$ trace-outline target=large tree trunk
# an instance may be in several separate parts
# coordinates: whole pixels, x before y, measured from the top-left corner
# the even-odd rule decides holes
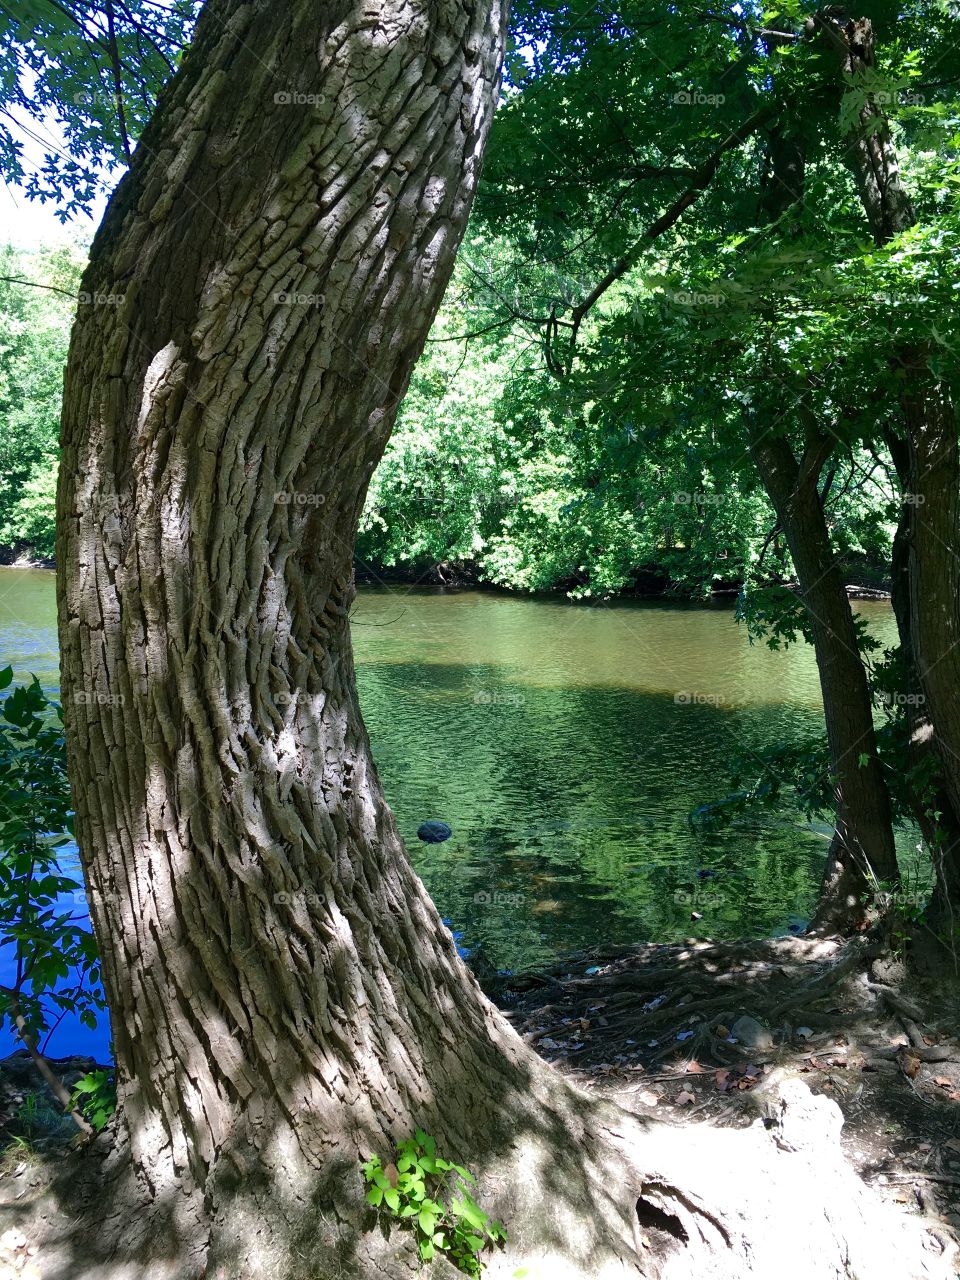
[[[80,844],[113,1024],[120,1110],[108,1156],[74,1161],[58,1194],[78,1224],[45,1246],[45,1280],[409,1277],[410,1234],[381,1228],[363,1206],[359,1160],[423,1127],[480,1175],[491,1210],[508,1217],[512,1243],[495,1272],[527,1265],[531,1279],[628,1276],[771,1276],[782,1248],[805,1260],[804,1277],[933,1275],[900,1222],[891,1236],[877,1202],[842,1164],[830,1122],[814,1126],[816,1152],[778,1148],[797,1106],[770,1128],[704,1136],[648,1126],[575,1092],[519,1040],[473,982],[406,857],[380,788],[356,699],[348,623],[353,538],[365,490],[446,281],[468,211],[495,93],[504,17],[495,0],[426,0],[418,5],[210,0],[192,48],[141,143],[95,243],[65,383],[58,573],[64,704]],[[743,1162],[765,1190],[755,1203],[728,1171]]]
[[[938,385],[930,370],[925,352],[916,352],[905,368],[909,388],[902,398],[910,454],[909,477],[912,517],[909,550],[909,591],[911,640],[923,698],[924,718],[942,764],[938,775],[950,804],[937,824],[930,844],[938,881],[930,910],[930,923],[944,938],[956,957],[956,927],[960,913],[960,851],[954,816],[960,813],[960,565],[960,469],[955,411],[946,389]]]
[[[530,1059],[466,976],[452,941],[408,864],[378,783],[356,698],[349,632],[353,538],[365,491],[451,269],[476,182],[497,81],[504,15],[497,1],[412,5],[239,4],[215,0],[204,13],[193,48],[140,146],[94,245],[66,378],[58,562],[63,685],[77,821],[110,1006],[124,1129],[155,1237],[163,1226],[196,1271],[206,1259],[245,1276],[292,1270],[296,1250],[316,1264],[337,1242],[336,1218],[319,1230],[315,1207],[358,1200],[357,1158],[423,1126],[459,1151],[479,1132],[504,1142],[501,1096],[536,1094]],[[295,1239],[308,1216],[311,1240]]]
[[[835,833],[830,846],[813,927],[849,929],[863,919],[866,897],[879,881],[893,882],[898,878],[890,801],[877,753],[871,694],[857,640],[853,617],[841,573],[834,557],[818,491],[818,479],[827,443],[818,437],[810,441],[799,464],[787,439],[755,430],[750,449],[786,537],[797,575],[813,638],[822,693],[835,802]]]

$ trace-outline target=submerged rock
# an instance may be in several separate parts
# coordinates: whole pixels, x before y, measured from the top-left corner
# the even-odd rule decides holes
[[[452,828],[447,824],[438,820],[427,820],[417,828],[417,836],[423,842],[432,844],[444,842],[452,836]]]

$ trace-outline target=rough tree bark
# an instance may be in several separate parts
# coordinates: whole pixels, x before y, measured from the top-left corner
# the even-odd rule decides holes
[[[799,463],[788,440],[754,430],[750,449],[786,537],[796,571],[813,638],[823,701],[835,802],[835,826],[812,927],[849,929],[863,918],[865,896],[878,880],[896,881],[897,867],[890,801],[877,753],[871,696],[844,582],[834,556],[818,490],[819,475],[830,446],[830,438],[812,432]]]
[[[766,1129],[706,1135],[648,1126],[577,1093],[521,1042],[476,987],[407,859],[380,787],[356,699],[349,633],[352,542],[365,491],[450,270],[475,184],[495,93],[504,22],[497,0],[419,0],[415,3],[210,0],[192,47],[138,148],[94,245],[66,377],[57,556],[63,686],[77,828],[112,1019],[120,1109],[111,1140],[69,1164],[58,1192],[69,1223],[43,1241],[46,1280],[407,1277],[413,1266],[408,1236],[383,1230],[363,1208],[359,1158],[389,1151],[419,1123],[480,1175],[491,1210],[508,1219],[512,1246],[490,1271],[510,1275],[522,1260],[531,1277],[782,1276],[781,1250],[803,1263],[804,1280],[869,1273],[875,1278],[946,1274],[923,1260],[916,1231],[888,1216],[844,1164],[827,1125],[799,1126],[818,1138],[816,1156],[788,1134],[806,1090]],[[764,1194],[729,1177],[737,1166]]]
[[[960,472],[956,408],[947,385],[933,372],[926,344],[892,338],[890,364],[901,390],[898,397],[909,455],[905,488],[912,506],[908,547],[911,648],[925,699],[925,708],[942,761],[944,785],[954,813],[960,813],[960,706],[956,697],[960,682]],[[891,129],[881,106],[867,99],[844,143],[844,160],[853,175],[864,212],[876,243],[882,246],[913,225],[917,217],[901,175]],[[854,80],[876,65],[875,36],[870,19],[838,19],[827,10],[816,18],[816,31],[833,52],[843,77]],[[952,912],[960,908],[960,885],[952,867],[940,885],[940,896],[949,895]],[[940,900],[938,910],[948,907]]]

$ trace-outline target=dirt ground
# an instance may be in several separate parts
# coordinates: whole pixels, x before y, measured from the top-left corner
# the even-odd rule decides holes
[[[747,1126],[757,1118],[757,1092],[773,1073],[797,1073],[814,1091],[835,1099],[844,1115],[843,1150],[859,1174],[885,1197],[916,1212],[956,1240],[960,1237],[960,978],[920,979],[863,937],[850,942],[788,938],[765,941],[717,944],[691,940],[687,945],[645,945],[580,954],[549,974],[496,980],[490,991],[517,1030],[550,1062],[588,1089],[599,1090],[626,1108],[680,1125],[693,1120],[726,1127]]]
[[[747,1127],[761,1115],[765,1088],[794,1073],[814,1091],[835,1099],[844,1116],[842,1146],[853,1167],[881,1196],[918,1215],[949,1251],[960,1242],[960,976],[922,978],[865,936],[849,941],[787,937],[773,940],[715,944],[708,941],[600,949],[572,956],[550,973],[489,978],[484,984],[518,1031],[548,1061],[588,1090],[599,1091],[626,1109],[677,1126],[702,1122],[718,1127]],[[22,1054],[0,1063],[0,1202],[14,1202],[76,1136],[75,1128],[42,1092]],[[0,1241],[0,1280],[34,1280],[40,1273],[31,1242],[9,1232]],[[58,1065],[70,1081],[95,1064],[72,1058]]]

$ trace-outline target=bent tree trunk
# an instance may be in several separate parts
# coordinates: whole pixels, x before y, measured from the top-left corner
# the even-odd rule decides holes
[[[913,659],[920,676],[926,710],[942,762],[945,785],[954,813],[960,813],[960,712],[956,696],[960,677],[960,572],[956,558],[960,539],[960,472],[957,415],[949,384],[932,370],[929,349],[917,340],[891,337],[890,362],[900,388],[899,399],[909,453],[908,492],[914,509],[910,525],[909,566],[910,627]],[[891,129],[881,107],[868,96],[844,141],[843,157],[854,178],[864,213],[876,243],[882,247],[916,222],[915,210],[901,175]],[[875,33],[870,19],[843,20],[826,11],[817,17],[817,29],[832,51],[843,76],[857,80],[876,67]],[[960,879],[952,857],[944,864],[933,906],[938,916],[949,916],[952,933],[954,915],[960,911]]]
[[[822,440],[809,442],[799,464],[787,439],[754,431],[751,451],[788,543],[813,637],[823,702],[835,803],[835,833],[830,846],[813,926],[849,929],[862,919],[865,899],[879,881],[892,882],[898,878],[890,801],[877,753],[872,703],[849,600],[832,549],[818,491]]]
[[[63,682],[77,819],[112,1018],[124,1131],[159,1258],[176,1244],[187,1275],[211,1261],[244,1276],[292,1272],[298,1253],[314,1262],[346,1244],[335,1211],[322,1229],[315,1206],[342,1206],[341,1183],[359,1191],[356,1159],[424,1126],[462,1150],[475,1130],[498,1140],[498,1092],[529,1087],[528,1060],[465,976],[452,942],[408,864],[380,790],[356,700],[349,634],[353,536],[365,491],[450,272],[473,194],[496,87],[504,17],[497,0],[412,6],[215,3],[204,11],[194,45],[142,142],[95,241],[66,378],[58,556]]]
[[[64,703],[80,845],[112,1019],[120,1103],[113,1144],[73,1163],[58,1193],[72,1224],[44,1247],[46,1280],[410,1277],[411,1241],[364,1210],[359,1161],[423,1127],[482,1177],[490,1209],[508,1220],[512,1242],[495,1271],[511,1275],[521,1259],[532,1277],[770,1276],[783,1247],[805,1261],[804,1277],[931,1275],[909,1230],[891,1238],[878,1204],[848,1170],[820,1124],[816,1159],[804,1146],[784,1155],[765,1129],[702,1136],[645,1126],[576,1092],[523,1045],[476,987],[407,859],[383,798],[357,703],[349,633],[352,541],[364,494],[448,275],[469,208],[495,93],[504,19],[496,0],[428,0],[410,5],[210,0],[184,64],[141,142],[94,245],[66,377],[59,512],[58,579]],[[764,1195],[745,1198],[733,1164],[755,1173]]]
[[[897,623],[905,677],[904,710],[909,765],[918,781],[911,789],[913,815],[931,855],[935,876],[934,891],[924,913],[924,930],[917,938],[934,960],[942,961],[952,945],[960,894],[960,820],[947,786],[943,760],[930,717],[916,660],[917,643],[914,630],[921,618],[948,629],[952,626],[950,615],[936,608],[931,616],[927,598],[957,600],[960,582],[929,581],[931,575],[949,577],[957,539],[943,541],[943,532],[930,531],[925,518],[919,523],[911,477],[927,470],[918,468],[905,441],[890,431],[886,438],[904,495],[893,547],[891,581],[893,607]],[[957,511],[950,512],[960,487],[955,458],[947,457],[920,480],[925,505],[928,496],[937,495],[930,512],[934,522],[945,520],[948,531]],[[928,623],[922,641],[928,653],[939,652],[950,656],[950,646],[956,642],[948,633],[930,637]],[[958,683],[957,671],[952,671],[952,686],[938,685],[936,671],[927,674],[937,695],[953,699]]]
[[[835,830],[827,855],[813,927],[850,929],[862,921],[864,902],[877,880],[896,880],[897,868],[890,799],[877,756],[870,691],[845,588],[832,549],[818,490],[820,475],[830,442],[801,396],[798,405],[808,436],[799,464],[787,439],[773,438],[748,421],[752,457],[787,539],[814,640],[835,793]],[[759,200],[761,217],[773,224],[801,207],[805,192],[805,150],[798,131],[777,120],[768,136],[770,179]],[[768,49],[783,41],[767,37]]]

